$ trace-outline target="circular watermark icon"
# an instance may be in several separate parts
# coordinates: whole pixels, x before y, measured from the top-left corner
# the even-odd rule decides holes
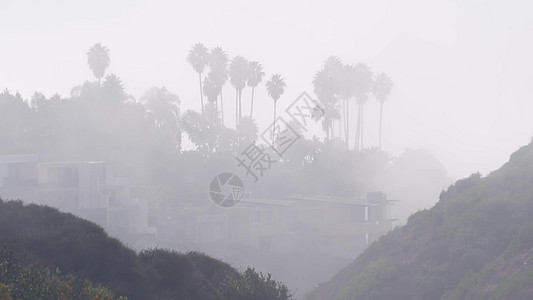
[[[244,192],[244,186],[242,180],[236,175],[232,173],[221,173],[214,178],[211,182],[209,189],[210,196],[212,200],[216,205],[224,207],[231,207],[236,205],[240,201],[243,196]]]

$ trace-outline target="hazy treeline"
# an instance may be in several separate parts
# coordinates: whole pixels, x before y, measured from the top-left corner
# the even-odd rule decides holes
[[[158,197],[167,206],[178,200],[192,201],[205,198],[208,182],[221,171],[233,171],[239,174],[235,157],[243,150],[243,146],[258,139],[258,127],[253,118],[253,105],[249,115],[241,110],[236,116],[237,129],[225,127],[229,120],[222,121],[224,107],[221,90],[226,80],[235,87],[237,110],[242,99],[242,90],[247,86],[252,89],[263,80],[263,71],[260,63],[237,56],[230,60],[226,53],[219,47],[210,50],[195,44],[187,58],[199,73],[201,88],[200,100],[207,97],[202,111],[180,111],[180,98],[164,87],[151,87],[138,100],[128,94],[119,77],[113,74],[104,75],[110,62],[109,49],[96,43],[87,54],[88,63],[97,80],[85,82],[72,88],[71,95],[64,97],[56,94],[49,97],[37,92],[29,99],[23,99],[20,94],[5,90],[0,95],[0,151],[5,154],[18,153],[39,153],[42,161],[89,160],[110,161],[117,175],[130,178],[134,184],[150,185],[159,188]],[[362,195],[370,190],[388,188],[395,177],[405,180],[401,170],[394,171],[396,159],[376,148],[363,148],[363,107],[371,92],[383,103],[389,94],[392,83],[385,74],[374,76],[366,64],[350,65],[342,63],[339,58],[331,57],[317,73],[313,82],[318,99],[326,112],[321,122],[327,134],[325,141],[317,138],[299,140],[257,184],[248,184],[246,189],[259,196],[277,197],[296,193],[353,197]],[[278,73],[265,83],[275,102],[283,93],[285,82]],[[355,128],[351,129],[349,103],[355,100],[361,114]],[[195,146],[194,150],[184,151],[181,146],[185,134]],[[358,136],[357,151],[349,150],[346,141],[355,141],[350,135]],[[447,176],[442,168],[436,176],[441,181]],[[195,57],[202,57],[201,68],[194,62]],[[205,57],[195,52],[201,51]]]

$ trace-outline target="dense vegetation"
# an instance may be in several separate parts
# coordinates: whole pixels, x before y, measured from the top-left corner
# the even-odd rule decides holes
[[[286,286],[250,268],[241,274],[230,266],[224,263],[197,252],[182,254],[171,251],[159,249],[147,250],[138,254],[122,245],[118,240],[108,237],[99,226],[49,207],[34,205],[24,205],[19,201],[2,202],[0,204],[0,244],[5,246],[0,253],[0,293],[9,294],[12,298],[33,299],[114,299],[114,293],[133,299],[266,299],[290,299],[290,293]],[[48,270],[57,270],[70,275],[64,276],[57,271],[53,272]]]
[[[530,299],[533,294],[533,217],[533,142],[515,152],[503,167],[483,178],[478,174],[458,181],[441,194],[439,202],[431,209],[418,212],[410,217],[406,225],[391,232],[372,245],[350,265],[328,282],[323,284],[310,294],[306,299]]]
[[[366,64],[350,65],[335,57],[328,59],[313,78],[314,96],[325,109],[325,116],[320,120],[326,139],[302,138],[289,149],[255,185],[237,165],[235,157],[263,131],[254,120],[254,90],[263,80],[262,64],[237,55],[231,59],[220,47],[210,49],[196,44],[187,59],[199,76],[201,110],[181,111],[181,99],[166,87],[151,87],[138,99],[128,94],[119,77],[105,72],[112,61],[107,47],[96,43],[87,54],[88,63],[96,78],[73,87],[70,94],[46,96],[36,91],[29,100],[7,89],[0,93],[0,154],[38,153],[40,161],[110,161],[116,177],[128,177],[132,185],[153,186],[154,198],[150,205],[150,224],[157,227],[159,232],[157,244],[182,249],[184,242],[179,238],[180,230],[172,221],[181,217],[182,208],[194,205],[211,205],[206,197],[209,182],[220,172],[235,172],[244,179],[247,192],[252,192],[254,197],[285,197],[292,194],[327,195],[346,197],[360,197],[370,190],[386,190],[405,199],[419,199],[419,195],[397,194],[402,185],[417,183],[431,191],[448,181],[443,167],[436,166],[436,174],[428,176],[413,169],[413,157],[419,162],[420,155],[403,155],[395,159],[378,148],[363,144],[363,116],[359,114],[357,123],[349,121],[356,105],[361,109],[372,94],[382,105],[390,93],[392,82],[384,73],[376,77]],[[124,248],[116,241],[104,239],[102,229],[80,227],[61,227],[63,223],[56,220],[61,231],[45,230],[35,225],[42,234],[32,233],[38,240],[22,238],[37,259],[53,270],[59,265],[60,270],[104,285],[120,295],[132,297],[127,291],[133,291],[145,285],[147,278],[157,278],[159,272],[172,272],[164,268],[168,263],[157,263],[162,256],[181,262],[177,265],[198,266],[192,254],[176,255],[160,250],[138,254]],[[207,295],[218,295],[218,284],[251,286],[248,282],[265,282],[275,291],[269,278],[249,271],[229,283],[222,279],[225,274],[209,279],[187,279],[195,291],[206,290]],[[287,101],[283,94],[288,81],[279,74],[272,74],[264,83],[274,106],[279,105],[278,101]],[[224,119],[224,107],[229,107],[228,100],[223,101],[223,90],[226,83],[235,89],[226,92],[235,93],[235,120]],[[73,251],[57,257],[47,257],[57,249],[79,247],[80,257]],[[87,231],[87,245],[75,243],[78,230]],[[250,289],[230,290],[249,300]],[[192,150],[184,150],[181,144],[188,140],[195,146]],[[50,208],[28,206],[28,209],[50,213]],[[141,290],[139,296],[153,295],[153,290]],[[417,168],[433,170],[438,163]],[[179,273],[171,276],[187,282]],[[251,92],[249,104],[246,97],[248,88]],[[5,227],[5,236],[9,236],[10,227]],[[13,219],[14,224],[20,224],[22,219]],[[302,128],[292,124],[298,131]],[[101,258],[105,263],[96,263]]]
[[[275,106],[278,101],[288,101],[282,97],[287,82],[278,74],[273,74],[267,81],[261,64],[238,55],[232,58],[220,47],[209,49],[201,44],[194,45],[186,59],[199,76],[201,111],[189,110],[181,112],[181,98],[164,87],[151,87],[138,100],[127,93],[119,77],[114,74],[106,74],[106,70],[112,62],[109,49],[97,43],[87,53],[87,62],[96,79],[72,88],[70,95],[53,95],[48,97],[36,91],[30,100],[6,89],[0,94],[0,154],[38,153],[42,161],[88,160],[111,162],[117,175],[130,178],[134,184],[161,187],[164,195],[175,200],[204,198],[207,184],[218,172],[237,171],[235,156],[241,153],[247,145],[256,140],[264,128],[259,128],[253,117],[255,88],[263,83]],[[257,195],[270,197],[285,196],[290,193],[333,194],[340,196],[357,196],[372,188],[367,185],[368,172],[367,156],[384,156],[384,160],[374,160],[371,168],[377,170],[390,162],[390,158],[367,146],[365,151],[348,151],[350,141],[349,102],[356,101],[361,107],[372,93],[383,104],[390,92],[393,82],[385,75],[375,76],[365,64],[354,65],[344,64],[339,58],[331,57],[317,73],[313,82],[315,96],[327,112],[320,121],[327,139],[301,139],[273,167],[272,174],[263,178],[257,185],[247,185],[247,189]],[[226,84],[235,88],[235,121],[224,119],[224,107],[231,104],[223,101],[223,91]],[[336,178],[315,181],[334,167],[338,170]],[[358,150],[362,150],[362,122],[357,122]],[[184,151],[181,144],[187,138],[194,146],[194,150]],[[251,93],[249,101],[244,93],[248,88]],[[358,169],[367,176],[358,176]],[[293,122],[293,127],[299,130],[300,126]],[[233,94],[229,88],[226,93]]]
[[[0,249],[0,299],[4,300],[21,299],[101,299],[111,300],[115,298],[113,292],[99,285],[95,285],[90,282],[70,274],[64,277],[57,268],[54,273],[45,267],[31,266],[24,266],[16,259],[13,253],[9,251],[4,247]],[[122,296],[117,299],[124,299]]]

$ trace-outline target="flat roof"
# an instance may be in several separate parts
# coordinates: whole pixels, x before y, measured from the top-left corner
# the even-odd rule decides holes
[[[38,154],[34,153],[32,154],[14,154],[0,155],[0,163],[15,163],[34,162],[38,162]]]
[[[59,161],[57,162],[39,162],[40,165],[66,165],[85,164],[110,164],[106,161]]]

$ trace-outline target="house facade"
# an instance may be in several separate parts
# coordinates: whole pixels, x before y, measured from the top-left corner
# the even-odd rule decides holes
[[[126,178],[114,178],[110,163],[102,162],[74,161],[70,162],[40,162],[37,154],[27,154],[23,155],[0,155],[0,197],[4,199],[19,199],[25,202],[47,205],[91,221],[101,226],[111,233],[119,236],[132,235],[143,235],[156,236],[156,228],[148,225],[148,203],[149,199],[145,196],[136,197],[135,188],[132,188]]]

